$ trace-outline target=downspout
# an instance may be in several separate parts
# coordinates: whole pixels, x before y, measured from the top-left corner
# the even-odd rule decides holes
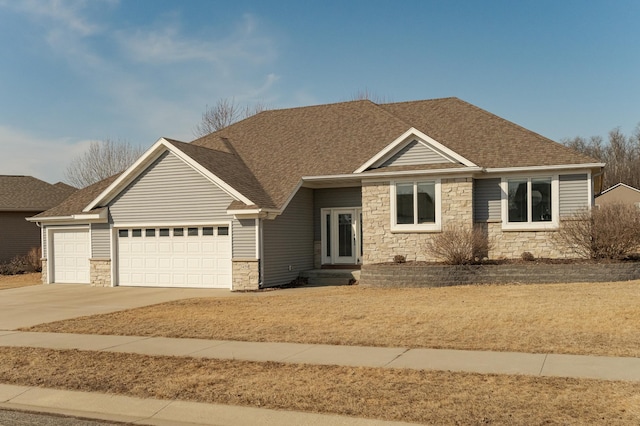
[[[258,259],[259,271],[259,289],[262,289],[264,285],[264,263],[263,259],[264,255],[263,238],[263,219],[259,217],[258,222],[258,242],[257,240],[259,257]]]

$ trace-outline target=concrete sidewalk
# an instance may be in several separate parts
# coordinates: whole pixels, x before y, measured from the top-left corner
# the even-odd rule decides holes
[[[460,371],[464,372],[583,378],[609,380],[640,381],[640,358],[553,354],[537,354],[505,352],[365,347],[304,344],[293,343],[247,342],[195,339],[100,335],[87,335],[59,333],[0,331],[0,346],[15,346],[131,353],[149,355],[184,356],[214,359],[233,359],[253,361],[273,361],[277,362],[388,368],[403,368],[423,370]]]
[[[247,426],[260,425],[271,426],[328,425],[379,426],[410,425],[408,423],[356,418],[344,416],[227,405],[152,399],[142,399],[125,396],[9,385],[0,384],[0,408],[60,414],[70,416],[147,425],[188,425]]]

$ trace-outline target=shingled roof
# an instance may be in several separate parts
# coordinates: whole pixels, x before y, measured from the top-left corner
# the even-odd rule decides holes
[[[251,207],[235,201],[231,209],[253,208],[278,209],[283,207],[305,176],[323,176],[351,174],[411,128],[415,128],[481,168],[501,168],[593,164],[597,161],[468,103],[456,98],[439,99],[385,104],[376,104],[368,100],[277,110],[267,110],[189,143],[165,139],[169,143],[253,202]],[[106,183],[102,182],[82,190],[71,199],[40,216],[62,216],[79,213],[116,178],[112,178]],[[421,167],[405,167],[401,170],[434,169],[434,165]],[[398,172],[399,167],[386,167],[377,171]],[[441,165],[442,169],[463,166],[450,163]]]
[[[442,99],[383,104],[380,107],[402,118],[416,128],[447,147],[483,168],[498,168],[596,163],[597,161],[538,134],[457,98],[446,98]]]
[[[78,190],[63,183],[50,184],[31,176],[0,175],[0,211],[43,211],[59,204],[65,199]]]
[[[65,217],[82,213],[83,209],[99,194],[111,184],[120,175],[118,174],[91,185],[79,190],[70,196],[60,204],[35,216],[36,218],[53,217]]]

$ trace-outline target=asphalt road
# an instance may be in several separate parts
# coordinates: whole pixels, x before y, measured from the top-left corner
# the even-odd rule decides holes
[[[127,425],[124,423],[117,423],[84,419],[57,415],[17,411],[0,409],[0,426],[117,426]]]

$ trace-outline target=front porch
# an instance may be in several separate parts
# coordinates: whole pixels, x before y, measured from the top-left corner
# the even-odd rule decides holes
[[[350,265],[350,268],[326,268],[303,271],[300,273],[300,277],[306,278],[309,286],[335,286],[352,284],[360,279],[360,272],[359,265]]]

